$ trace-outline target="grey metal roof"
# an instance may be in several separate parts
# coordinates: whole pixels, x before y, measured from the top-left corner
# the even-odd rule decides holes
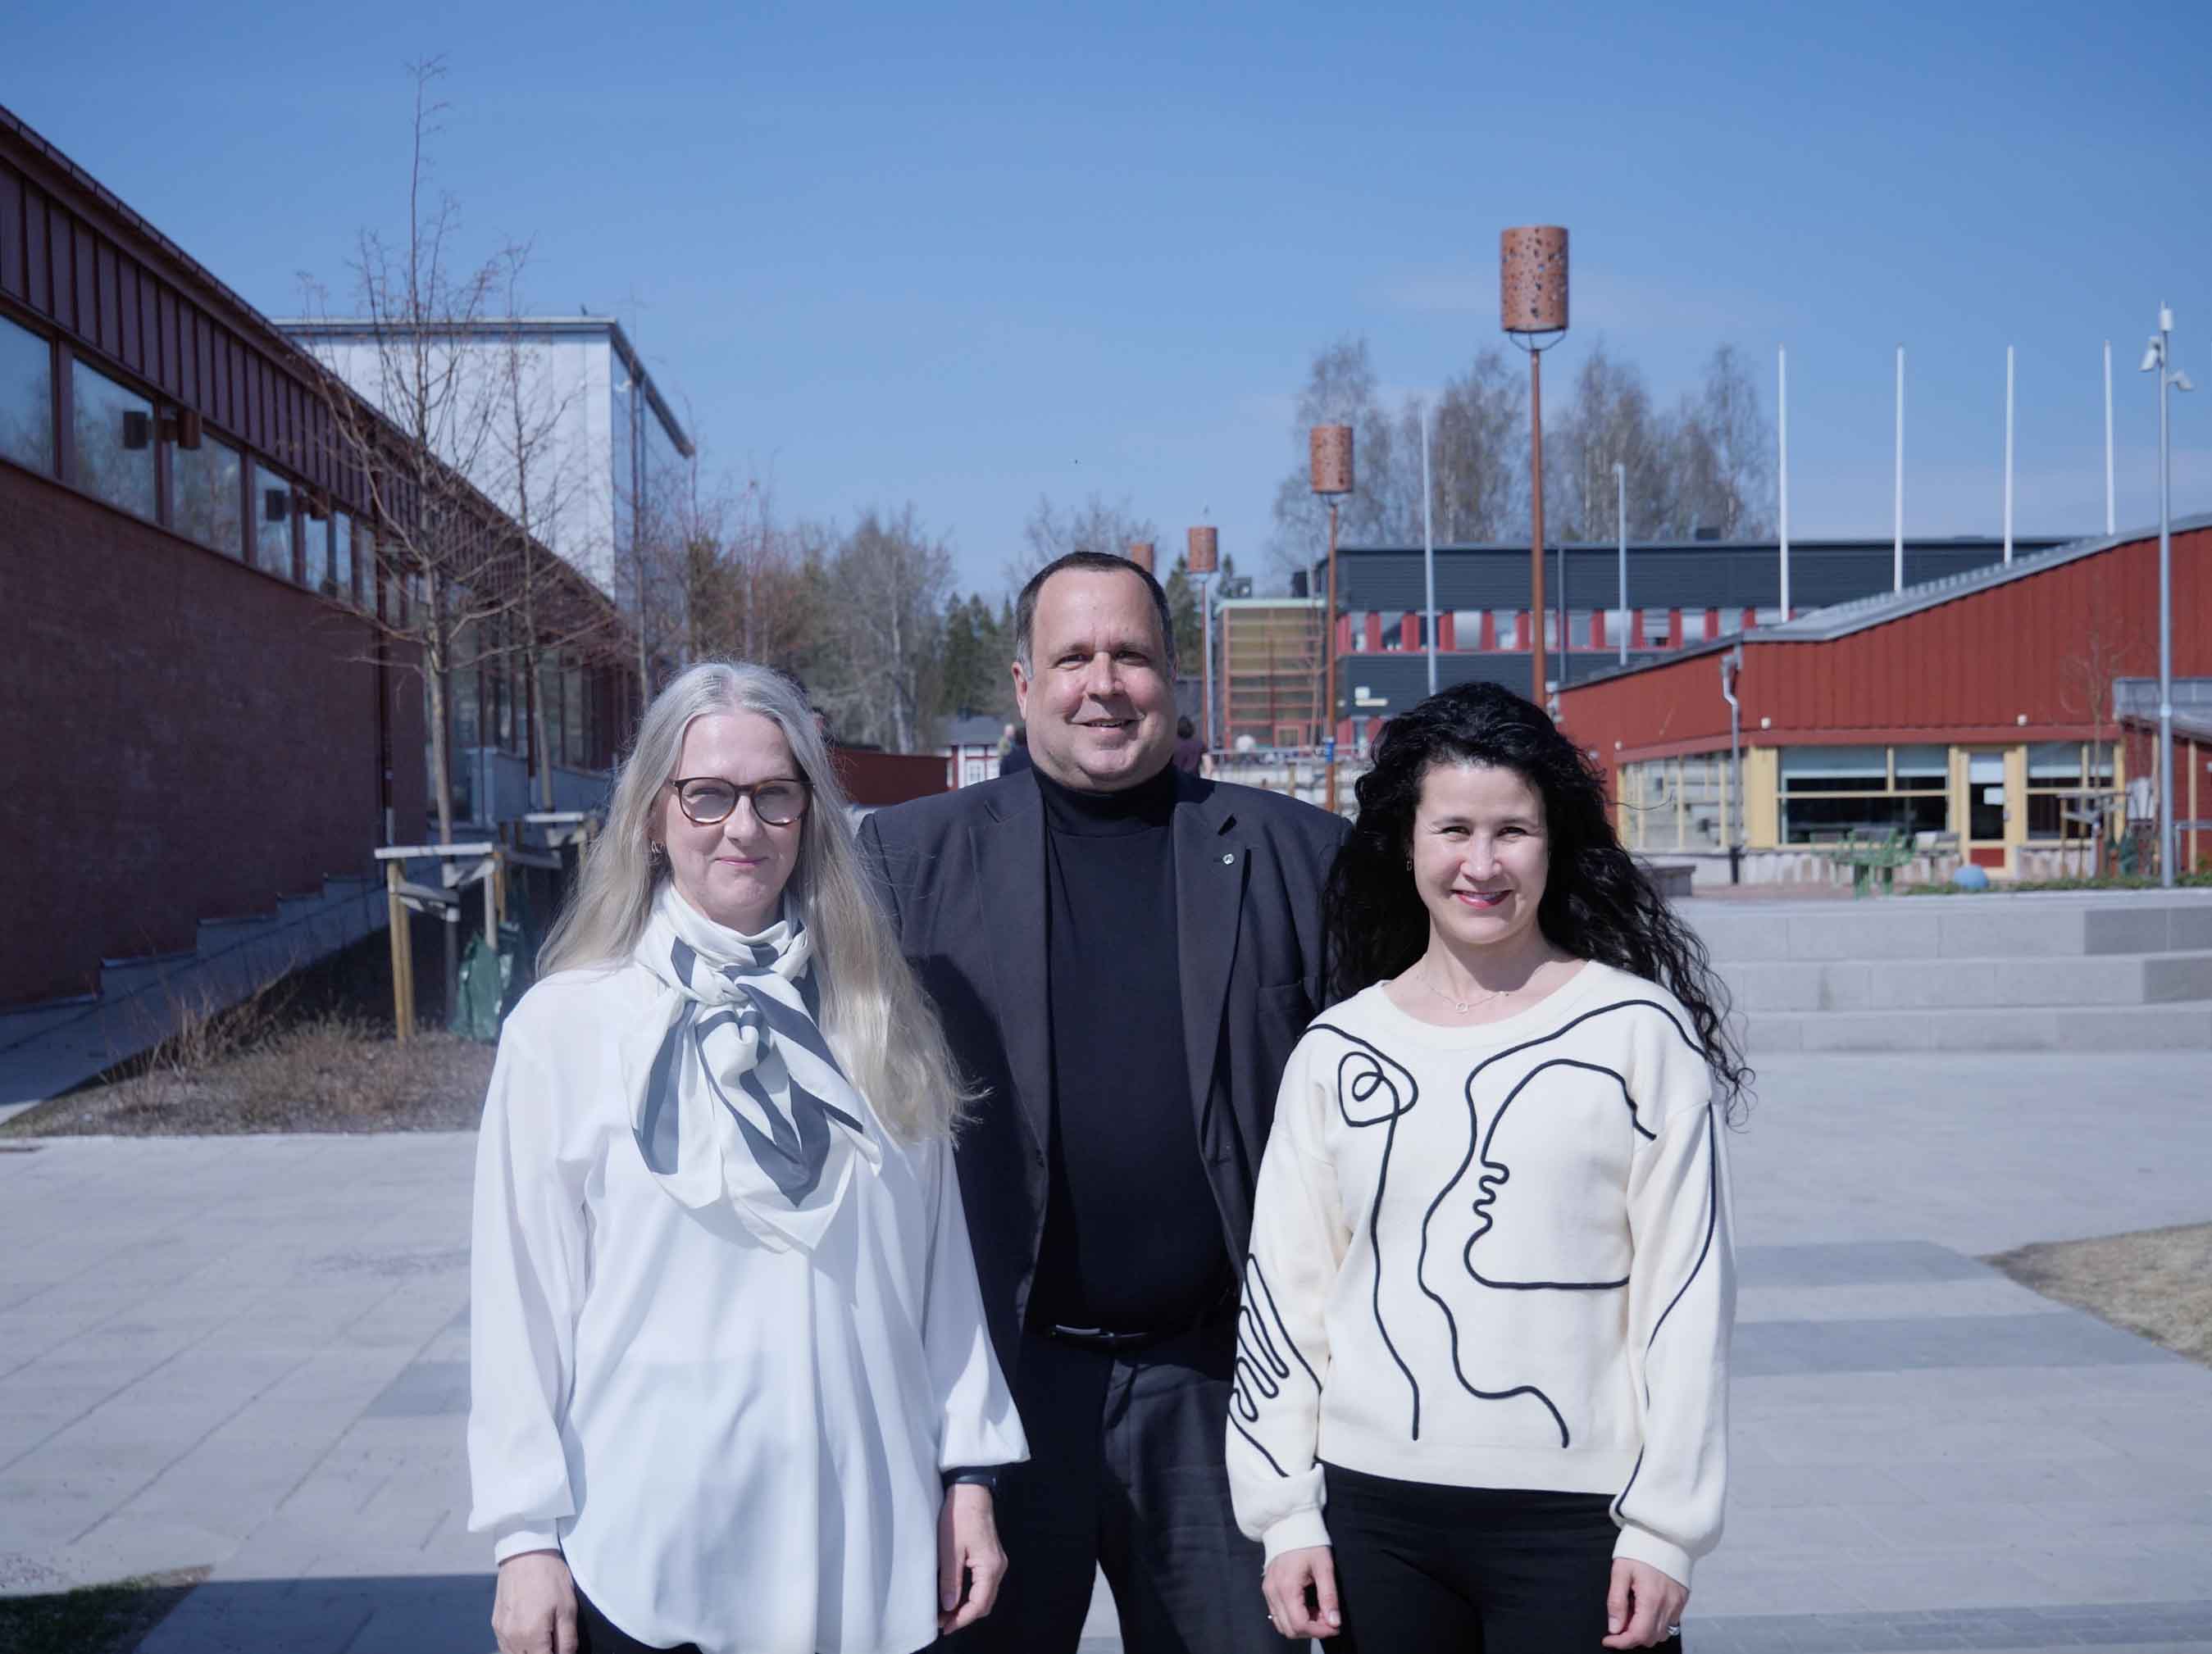
[[[1005,733],[1005,722],[990,715],[972,714],[947,721],[945,734],[946,744],[995,744]]]
[[[2172,722],[2175,731],[2201,740],[2212,739],[2212,678],[2178,678],[2172,680]],[[2156,726],[2158,713],[2158,687],[2157,679],[2122,677],[2113,680],[2113,709],[2120,718]]]
[[[1634,608],[1771,608],[1779,605],[1779,542],[1649,542],[1628,547],[1629,604]],[[1792,540],[1792,605],[1802,612],[1890,590],[1894,576],[1890,540]],[[1529,548],[1524,543],[1438,546],[1436,555],[1437,607],[1443,610],[1526,609],[1529,593]],[[1426,607],[1422,552],[1416,547],[1340,548],[1338,581],[1340,609],[1418,611]],[[1620,558],[1617,545],[1577,543],[1564,548],[1566,603],[1569,609],[1610,609],[1618,603]],[[1973,537],[1905,542],[1907,582],[1927,582],[2002,562],[2001,541]],[[1555,546],[1545,557],[1547,605],[1558,605],[1562,549]],[[2015,558],[2066,543],[2054,536],[2014,536]]]

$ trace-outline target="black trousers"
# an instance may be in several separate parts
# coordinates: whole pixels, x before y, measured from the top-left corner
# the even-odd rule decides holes
[[[578,1636],[577,1654],[701,1654],[696,1644],[688,1643],[672,1650],[662,1650],[635,1639],[613,1624],[580,1590],[576,1592],[578,1613]]]
[[[1616,1529],[1606,1494],[1462,1487],[1382,1478],[1332,1465],[1325,1467],[1327,1525],[1334,1545],[1343,1631],[1322,1645],[1327,1654],[1394,1654],[1418,1649],[1426,1654],[1601,1654]],[[1657,1645],[1680,1653],[1679,1636]]]
[[[1079,1348],[1036,1335],[1026,1336],[1012,1384],[1032,1458],[1000,1474],[997,1524],[1010,1568],[994,1613],[942,1645],[965,1654],[1075,1654],[1097,1572],[1102,1567],[1114,1594],[1126,1654],[1285,1654],[1287,1645],[1271,1630],[1261,1588],[1261,1550],[1236,1530],[1223,1460],[1235,1330],[1232,1319],[1123,1355]]]
[[[696,1645],[688,1643],[672,1650],[662,1650],[632,1638],[612,1623],[579,1589],[576,1592],[578,1619],[577,1654],[700,1654]]]

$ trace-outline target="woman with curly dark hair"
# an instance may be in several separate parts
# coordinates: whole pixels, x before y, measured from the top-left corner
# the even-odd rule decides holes
[[[1329,1637],[1337,1651],[1468,1650],[1496,1654],[1676,1646],[1693,1562],[1719,1538],[1725,1481],[1727,1350],[1735,1297],[1723,1126],[1741,1108],[1751,1076],[1727,1027],[1727,1004],[1698,942],[1618,841],[1598,772],[1536,706],[1495,685],[1468,684],[1431,697],[1389,724],[1357,789],[1359,815],[1326,891],[1334,1003],[1309,1028],[1287,1067],[1258,1186],[1227,1453],[1239,1524],[1265,1547],[1268,1616],[1287,1638]]]

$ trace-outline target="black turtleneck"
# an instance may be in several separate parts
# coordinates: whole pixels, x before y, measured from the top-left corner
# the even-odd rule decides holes
[[[1031,1300],[1030,1323],[1131,1331],[1173,1330],[1195,1323],[1225,1294],[1232,1275],[1218,1209],[1200,1160],[1183,1036],[1171,822],[1177,779],[1171,767],[1134,788],[1107,794],[1069,789],[1036,772],[1044,808],[1054,1123],[1046,1225]]]

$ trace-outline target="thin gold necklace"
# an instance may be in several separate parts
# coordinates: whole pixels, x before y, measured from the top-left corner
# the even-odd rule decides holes
[[[1511,996],[1525,990],[1529,984],[1525,982],[1518,988],[1492,991],[1479,998],[1463,1001],[1436,986],[1424,972],[1421,985],[1437,997],[1452,1006],[1458,1014],[1465,1015],[1478,1008]]]

